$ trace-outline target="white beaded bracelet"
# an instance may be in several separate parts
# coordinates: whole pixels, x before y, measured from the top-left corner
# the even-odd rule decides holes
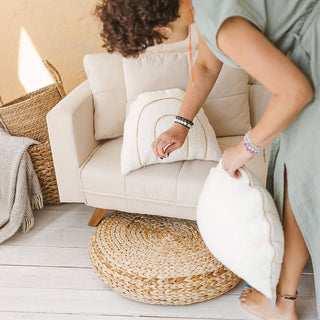
[[[188,128],[189,130],[191,128],[189,124],[187,122],[177,119],[173,122],[178,123]]]

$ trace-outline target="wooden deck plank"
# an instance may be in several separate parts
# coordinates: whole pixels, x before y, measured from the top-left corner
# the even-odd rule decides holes
[[[95,291],[83,290],[51,289],[9,288],[1,288],[0,295],[0,311],[11,312],[31,312],[71,314],[74,313],[81,314],[125,316],[148,317],[163,317],[190,318],[195,319],[199,318],[246,319],[258,319],[249,315],[243,310],[238,302],[237,297],[230,295],[224,295],[215,299],[203,302],[185,306],[169,306],[145,304],[130,300],[112,291]],[[315,299],[311,299],[308,297],[300,297],[297,301],[297,307],[299,315],[299,320],[317,320]]]
[[[38,228],[33,228],[27,233],[17,233],[6,241],[1,244],[7,246],[13,245],[26,246],[35,246],[54,247],[77,248],[87,248],[91,237],[95,229],[94,228],[86,230],[80,229],[72,229],[68,228],[62,229]]]
[[[0,271],[1,275],[0,280],[0,287],[7,287],[16,288],[20,287],[31,288],[44,288],[91,290],[110,290],[108,286],[95,274],[92,268],[55,267],[49,266],[0,266]],[[299,297],[304,296],[315,296],[315,289],[313,276],[302,275],[298,287]],[[225,294],[239,295],[243,289],[244,281],[242,281],[234,288]]]
[[[88,206],[87,206],[83,203],[62,203],[58,205],[52,205],[44,206],[43,209],[39,210],[34,210],[35,214],[38,212],[45,212],[47,211],[52,212],[56,211],[57,212],[75,212],[73,211],[80,212],[93,213],[95,209],[94,207]]]
[[[170,306],[146,304],[130,300],[112,291],[99,291],[83,290],[61,289],[45,289],[23,288],[6,288],[2,287],[0,291],[0,311],[13,312],[31,312],[54,313],[60,313],[64,314],[68,313],[110,315],[119,316],[170,317],[200,318],[245,319],[257,319],[247,314],[241,307],[236,296],[232,295],[224,295],[220,297],[203,302],[185,306]]]
[[[0,248],[0,265],[33,266],[52,266],[63,267],[86,268],[91,268],[91,266],[88,254],[88,248],[68,248],[50,247],[42,246],[44,247],[34,246],[13,246],[15,245],[8,246],[2,245]]]
[[[72,229],[76,229],[95,230],[95,228],[87,225],[89,218],[90,220],[91,213],[75,212],[76,211],[66,213],[62,212],[55,212],[51,212],[41,213],[41,219],[39,219],[39,213],[35,218],[35,223],[33,228],[47,228],[60,229],[65,228]]]
[[[8,320],[224,320],[226,319],[210,318],[181,318],[173,317],[175,318],[169,317],[143,317],[129,316],[131,317],[123,316],[116,316],[110,315],[112,316],[100,315],[89,315],[67,314],[59,314],[37,313],[11,313],[3,312],[5,313],[0,312],[0,318]]]
[[[55,289],[94,290],[111,290],[104,282],[99,279],[92,269],[68,268],[23,266],[0,266],[0,288],[4,287],[17,288]]]

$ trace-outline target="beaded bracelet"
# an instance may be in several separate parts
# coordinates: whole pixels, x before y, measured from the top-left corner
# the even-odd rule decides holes
[[[175,121],[173,122],[178,123],[182,125],[189,129],[195,124],[191,121],[185,118],[178,116],[176,116],[175,119]]]
[[[186,127],[186,128],[190,129],[190,126],[188,124],[184,123],[179,120],[176,120],[173,122],[178,123]]]
[[[179,120],[183,121],[192,126],[195,124],[192,122],[192,121],[177,115],[175,118]]]
[[[264,147],[258,147],[253,144],[252,143],[249,137],[249,134],[251,130],[249,130],[244,136],[242,142],[243,140],[243,143],[246,148],[246,150],[254,154],[258,153],[264,150]]]

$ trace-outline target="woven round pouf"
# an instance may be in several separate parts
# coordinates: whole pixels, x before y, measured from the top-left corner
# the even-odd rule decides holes
[[[222,295],[237,285],[241,279],[225,267],[210,253],[202,239],[195,221],[183,219],[120,212],[115,210],[111,215],[104,218],[93,234],[89,244],[89,256],[94,271],[110,288],[130,299],[151,304],[176,305],[184,305],[204,301]]]

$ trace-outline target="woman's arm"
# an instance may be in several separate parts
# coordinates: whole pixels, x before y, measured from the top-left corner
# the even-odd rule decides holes
[[[273,95],[269,103],[263,116],[250,133],[250,138],[253,144],[260,146],[265,146],[270,142],[291,123],[303,108],[313,97],[313,92],[312,87],[308,80],[295,64],[292,62],[279,50],[249,21],[241,17],[233,17],[226,20],[219,29],[217,36],[217,44],[219,48],[235,62],[265,86]]]
[[[183,101],[179,110],[178,115],[192,121],[201,108],[215,83],[222,67],[222,63],[210,50],[202,37],[199,35],[199,53],[194,65],[195,87],[192,87],[192,81],[190,77],[185,95]],[[183,145],[189,129],[175,122],[172,127],[167,130],[160,135],[153,141],[152,146],[153,151],[157,157],[166,157],[171,152],[179,148]],[[169,144],[171,144],[171,146],[167,148],[164,153],[163,148]]]
[[[194,65],[195,88],[192,87],[192,80],[190,76],[187,88],[183,103],[182,104],[178,113],[178,115],[188,119],[193,120],[196,115],[202,107],[217,79],[222,67],[222,63],[212,52],[208,47],[206,43],[198,32],[199,42],[199,53]]]

